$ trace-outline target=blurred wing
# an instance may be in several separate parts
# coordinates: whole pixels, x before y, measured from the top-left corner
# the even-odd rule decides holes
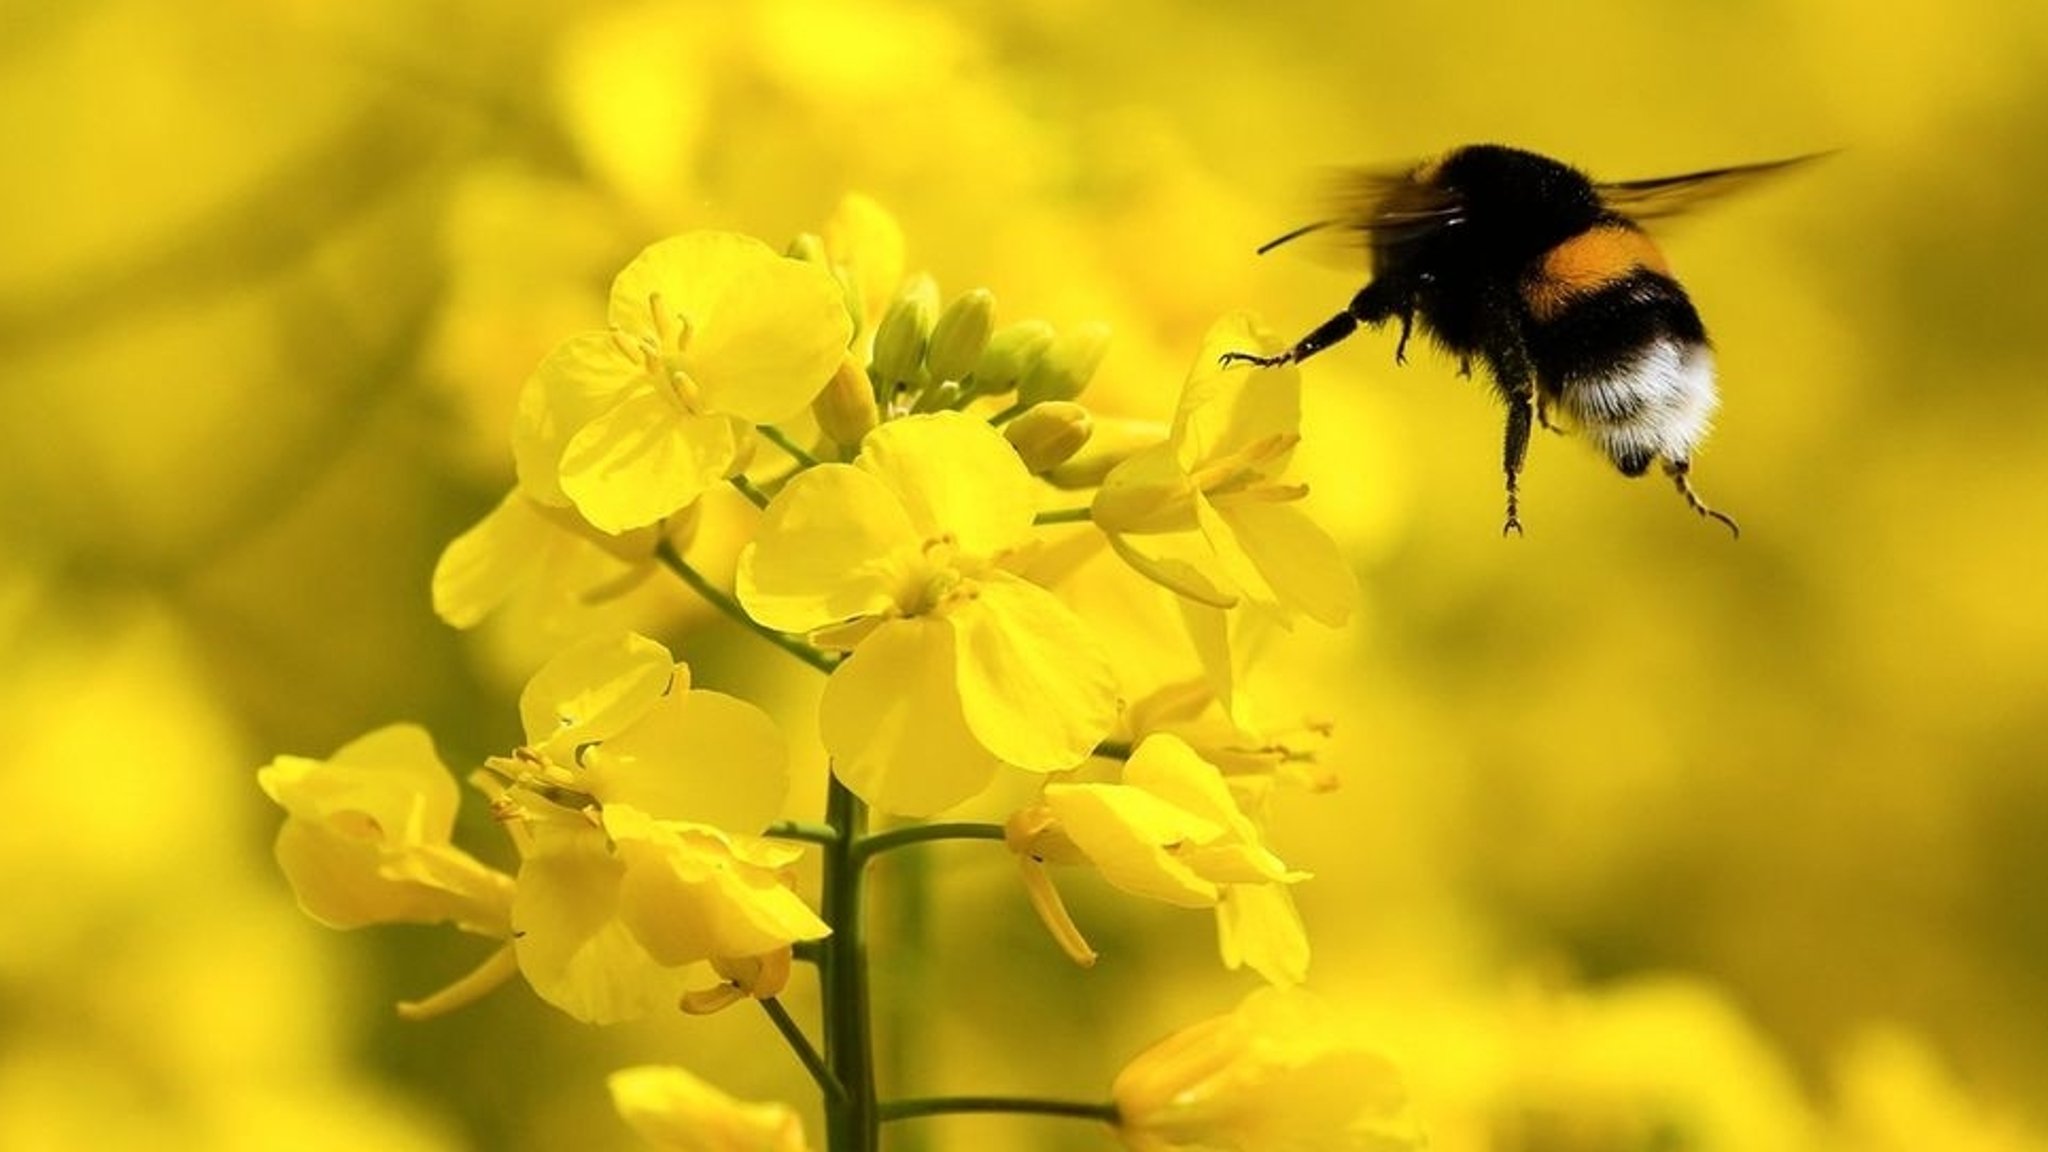
[[[1748,186],[1758,178],[1799,166],[1829,153],[1816,153],[1782,160],[1710,170],[1678,176],[1595,185],[1606,207],[1639,221],[1659,219],[1684,212]]]
[[[1319,262],[1356,270],[1375,247],[1402,243],[1463,219],[1463,208],[1456,198],[1438,189],[1413,181],[1413,165],[1395,169],[1343,169],[1330,172],[1315,200],[1317,218],[1259,246],[1259,255],[1307,237],[1311,242],[1306,248]]]

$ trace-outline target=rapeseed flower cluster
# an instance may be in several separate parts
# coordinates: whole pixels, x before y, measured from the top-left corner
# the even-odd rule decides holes
[[[828,1148],[872,1149],[883,1121],[955,1110],[946,1099],[882,1100],[874,1083],[861,903],[864,867],[876,854],[930,838],[1006,839],[1032,904],[1071,957],[1094,960],[1051,880],[1052,864],[1091,870],[1130,895],[1216,912],[1222,958],[1286,988],[1306,978],[1309,944],[1288,889],[1309,878],[1271,847],[1262,814],[1274,789],[1331,783],[1313,764],[1317,721],[1274,732],[1254,723],[1245,685],[1259,629],[1345,621],[1355,593],[1336,546],[1301,509],[1308,490],[1287,473],[1302,431],[1296,370],[1223,364],[1222,352],[1275,346],[1247,316],[1221,319],[1198,350],[1170,424],[1098,418],[1082,400],[1110,344],[1103,325],[1000,324],[988,289],[945,297],[930,276],[907,275],[901,229],[876,203],[851,196],[825,228],[780,250],[731,232],[691,232],[650,245],[613,280],[606,327],[569,338],[544,359],[521,390],[511,439],[517,486],[445,551],[432,581],[437,613],[470,628],[517,595],[577,604],[616,595],[665,571],[826,677],[814,724],[831,766],[822,822],[789,805],[788,717],[694,684],[690,667],[649,636],[612,631],[577,639],[534,672],[518,702],[522,739],[468,774],[518,855],[510,875],[453,845],[457,785],[421,728],[395,724],[320,760],[280,756],[258,779],[288,815],[276,853],[308,913],[333,926],[442,921],[497,943],[473,974],[402,1009],[416,1017],[456,1008],[517,975],[548,1003],[591,1024],[759,1001],[825,1095]],[[1134,1148],[1400,1147],[1392,1072],[1256,997],[1211,1039],[1173,1041],[1209,1070],[1201,1086],[1168,1087],[1182,1058],[1148,1054],[1102,1104],[1012,1103],[1111,1122]],[[622,1115],[662,1148],[807,1148],[786,1106],[741,1103],[680,1069],[635,1068],[611,1081]],[[729,590],[692,561],[704,497],[726,487],[759,510],[736,547]],[[1371,1065],[1374,1144],[1302,1142],[1303,1124],[1356,1111],[1332,1070]],[[998,824],[932,820],[976,801],[1012,772],[1038,781],[1038,798]],[[778,999],[798,962],[818,965],[826,1042],[816,1047]],[[1169,602],[1157,632],[1111,636],[1098,610],[1102,595]],[[1152,645],[1192,654],[1162,680]]]

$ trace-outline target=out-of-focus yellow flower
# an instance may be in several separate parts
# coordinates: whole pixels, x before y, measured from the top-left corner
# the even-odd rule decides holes
[[[852,650],[828,683],[820,707],[820,732],[840,777],[863,799],[888,812],[926,816],[980,792],[1000,761],[1035,772],[1058,772],[1080,764],[1109,731],[1117,711],[1117,688],[1105,654],[1085,625],[1054,595],[1004,567],[1032,540],[1033,482],[1009,444],[983,421],[947,411],[889,422],[868,435],[853,465],[824,464],[798,475],[769,503],[758,540],[741,554],[736,584],[739,599],[757,621],[783,631],[814,634],[817,642]]]
[[[592,602],[627,592],[655,569],[654,553],[661,534],[649,527],[611,536],[593,529],[570,509],[542,504],[515,488],[486,516],[451,542],[442,552],[432,578],[434,612],[454,628],[470,628],[507,601],[529,590],[552,596],[565,603]]]
[[[661,1152],[809,1152],[796,1111],[781,1103],[749,1103],[734,1099],[681,1068],[669,1066],[644,1066],[620,1070],[607,1079],[617,1112],[635,1132]]]
[[[1355,582],[1335,542],[1294,505],[1308,488],[1282,480],[1300,437],[1300,380],[1293,365],[1270,368],[1220,365],[1224,351],[1273,347],[1273,339],[1239,314],[1218,322],[1209,331],[1182,393],[1168,442],[1130,457],[1109,472],[1092,506],[1093,517],[1121,556],[1137,570],[1187,598],[1225,609],[1247,602],[1337,625],[1349,618],[1356,596]]]
[[[415,725],[401,724],[382,728],[347,744],[326,761],[282,755],[257,773],[260,787],[289,814],[275,844],[276,857],[308,915],[334,928],[352,928],[377,923],[453,923],[467,931],[498,938],[510,936],[511,880],[450,843],[458,800],[457,783],[435,753],[429,734]]]
[[[735,468],[749,424],[772,424],[798,415],[819,392],[839,365],[853,331],[841,286],[818,266],[780,256],[756,239],[732,233],[700,231],[664,240],[648,248],[622,271],[611,287],[609,331],[584,333],[560,345],[530,378],[521,396],[513,438],[521,490],[541,504],[570,505],[599,530],[615,534],[654,523],[686,506]]]
[[[1344,1031],[1325,1006],[1299,990],[1263,989],[1250,995],[1232,1014],[1202,1022],[1173,1035],[1140,1055],[1117,1077],[1112,1092],[1120,1117],[1118,1131],[1135,1152],[1388,1152],[1419,1147],[1423,1141],[1407,1114],[1406,1093],[1393,1063]]]
[[[1076,931],[1044,869],[1048,863],[1091,863],[1110,884],[1133,894],[1182,906],[1218,908],[1222,950],[1231,968],[1248,962],[1275,984],[1298,983],[1305,975],[1308,944],[1290,899],[1275,902],[1247,893],[1306,880],[1308,873],[1291,870],[1263,844],[1258,826],[1241,810],[1220,772],[1174,735],[1149,737],[1131,756],[1119,784],[1047,784],[1042,804],[1015,814],[1009,822],[1007,840],[1020,858],[1035,909],[1074,959],[1085,964],[1094,956]]]

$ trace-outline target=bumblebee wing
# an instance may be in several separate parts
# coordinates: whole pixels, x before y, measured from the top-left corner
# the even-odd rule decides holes
[[[1376,247],[1402,243],[1463,218],[1463,206],[1450,193],[1414,180],[1415,166],[1393,169],[1344,168],[1328,173],[1316,198],[1317,217],[1261,245],[1257,250],[1262,255],[1299,239],[1313,238],[1308,251],[1322,262],[1353,269]]]
[[[1776,161],[1715,169],[1675,176],[1595,185],[1601,199],[1608,208],[1638,221],[1660,219],[1684,212],[1749,186],[1758,178],[1799,166],[1829,153],[1815,153]]]

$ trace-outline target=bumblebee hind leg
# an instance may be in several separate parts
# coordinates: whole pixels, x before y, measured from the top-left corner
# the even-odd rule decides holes
[[[1715,519],[1725,525],[1737,539],[1740,535],[1740,527],[1731,517],[1710,507],[1701,500],[1691,485],[1689,477],[1690,471],[1689,461],[1679,460],[1666,460],[1663,465],[1665,473],[1672,478],[1678,491],[1692,509],[1703,518]]]

